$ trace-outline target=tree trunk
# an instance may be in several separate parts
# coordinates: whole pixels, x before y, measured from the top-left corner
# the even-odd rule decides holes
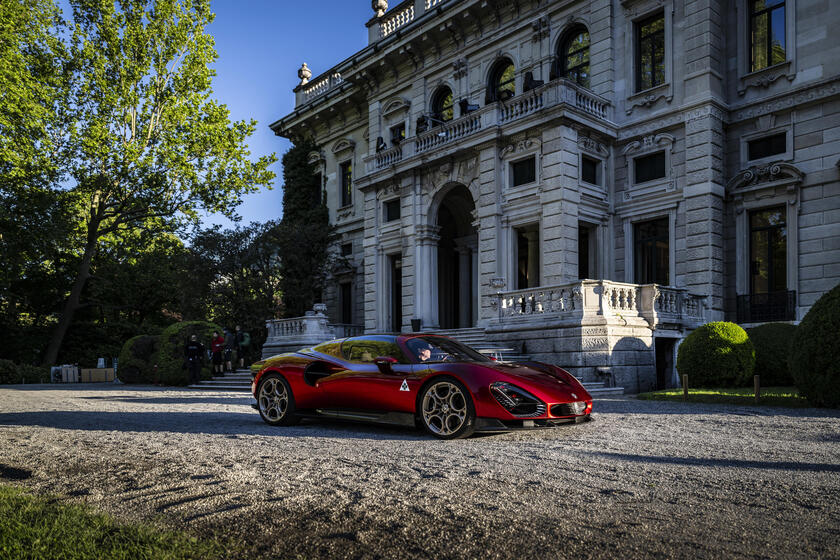
[[[90,221],[88,233],[88,238],[80,265],[69,297],[66,302],[58,323],[54,330],[41,365],[48,366],[54,366],[64,338],[75,313],[80,307],[82,292],[90,275],[90,265],[98,247],[98,222]]]

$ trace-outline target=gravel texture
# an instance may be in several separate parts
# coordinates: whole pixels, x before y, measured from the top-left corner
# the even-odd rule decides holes
[[[840,558],[840,411],[652,402],[621,397],[595,400],[594,422],[445,442],[412,430],[330,422],[307,422],[292,428],[273,428],[262,423],[247,394],[113,385],[39,386],[0,386],[0,483],[20,485],[93,505],[124,518],[150,520],[199,533],[221,533],[246,542],[254,556],[276,557],[405,558],[569,558]]]

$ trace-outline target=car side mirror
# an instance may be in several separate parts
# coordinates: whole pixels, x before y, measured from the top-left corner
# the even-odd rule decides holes
[[[394,373],[392,365],[398,363],[398,360],[392,357],[388,356],[381,356],[374,359],[374,362],[377,366],[380,371],[384,374],[392,374]]]

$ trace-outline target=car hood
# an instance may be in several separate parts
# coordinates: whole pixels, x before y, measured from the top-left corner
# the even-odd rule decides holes
[[[546,364],[532,364],[500,363],[482,364],[487,368],[493,370],[496,374],[501,374],[500,379],[520,386],[524,389],[539,392],[537,396],[549,402],[569,400],[591,400],[591,396],[579,382],[571,375],[565,376],[554,371],[552,367]]]

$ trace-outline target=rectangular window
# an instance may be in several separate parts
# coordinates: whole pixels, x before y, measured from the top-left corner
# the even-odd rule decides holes
[[[339,294],[341,314],[341,322],[344,324],[352,324],[352,309],[353,305],[352,296],[352,284],[349,282],[344,282],[339,285],[340,290]]]
[[[585,182],[596,185],[600,185],[599,178],[599,170],[601,163],[599,160],[586,156],[581,156],[581,179]]]
[[[784,206],[751,212],[749,217],[750,221],[750,262],[751,294],[767,293],[785,291],[787,286],[786,226]]]
[[[341,244],[340,252],[341,256],[345,257],[350,256],[351,256],[353,252],[353,248],[352,243]]]
[[[540,286],[540,281],[539,275],[540,269],[540,255],[539,232],[538,225],[535,224],[516,229],[517,285],[516,289],[524,289]]]
[[[340,164],[340,176],[341,198],[341,206],[343,207],[352,204],[352,161],[348,161]]]
[[[639,284],[657,283],[663,285],[669,285],[669,222],[668,217],[634,224],[634,246],[635,282]]]
[[[399,198],[394,200],[385,201],[383,205],[384,211],[384,221],[387,222],[395,221],[400,219],[400,202]]]
[[[535,165],[535,156],[530,157],[516,162],[511,162],[512,186],[517,186],[534,182],[536,180]]]
[[[391,295],[391,306],[390,323],[392,332],[400,333],[402,329],[402,274],[401,269],[402,263],[400,255],[389,255],[389,260]]]
[[[666,177],[666,165],[665,151],[644,156],[638,157],[633,160],[634,164],[634,183],[637,184]]]
[[[579,271],[578,276],[579,279],[587,279],[591,277],[589,264],[590,256],[589,248],[590,244],[590,228],[581,225],[579,226],[578,249],[578,267]]]
[[[664,13],[660,13],[636,23],[636,91],[642,91],[663,84],[665,80],[665,22]]]
[[[754,160],[786,153],[786,133],[782,132],[774,135],[748,141],[748,160]]]
[[[785,0],[750,0],[750,51],[751,71],[755,71],[784,62],[786,58],[785,41]]]
[[[405,138],[406,134],[405,123],[401,123],[390,128],[391,141],[392,145],[396,146],[402,142]]]

